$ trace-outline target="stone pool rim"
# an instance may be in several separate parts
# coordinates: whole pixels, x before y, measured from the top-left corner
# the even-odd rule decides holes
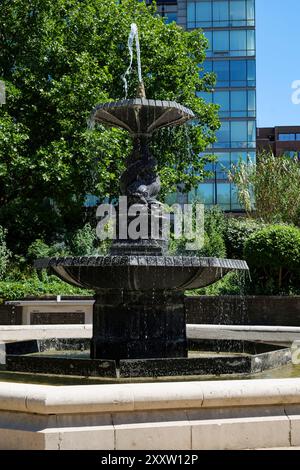
[[[300,379],[290,379],[242,380],[211,382],[188,382],[97,385],[62,386],[37,385],[0,382],[0,449],[10,450],[167,450],[237,450],[271,448],[291,448],[300,446]]]
[[[0,410],[4,410],[42,414],[57,414],[94,412],[105,413],[109,412],[172,409],[213,408],[218,407],[278,405],[289,404],[300,404],[300,378],[292,379],[239,380],[227,381],[154,383],[115,384],[59,386],[28,384],[20,384],[12,382],[0,382]]]

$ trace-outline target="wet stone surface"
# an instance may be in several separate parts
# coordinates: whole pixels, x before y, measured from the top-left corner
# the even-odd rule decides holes
[[[68,356],[65,358],[61,357],[41,356],[18,356],[8,355],[6,359],[7,362],[6,369],[10,371],[40,373],[47,373],[61,375],[67,375],[99,377],[116,377],[117,375],[115,361],[111,361],[96,359],[92,359],[76,358]]]
[[[141,377],[174,376],[197,375],[210,375],[233,374],[238,374],[249,373],[251,366],[251,357],[237,356],[231,356],[221,355],[223,356],[191,358],[174,358],[162,359],[134,360],[120,361],[120,377]]]
[[[44,343],[43,352],[32,351],[31,354],[7,355],[6,371],[61,375],[70,375],[86,377],[121,378],[138,378],[210,376],[254,374],[282,367],[291,363],[291,353],[290,349],[269,346],[256,343],[247,343],[246,347],[240,347],[240,352],[228,351],[216,352],[212,350],[202,351],[189,351],[189,358],[128,359],[117,362],[113,360],[95,359],[89,359],[89,350],[85,349],[69,350],[63,349],[59,345],[59,349],[53,349],[54,343],[48,343],[49,350]]]
[[[96,295],[95,299],[93,319],[93,337],[91,343],[91,357],[107,359],[126,359],[167,357],[187,357],[186,325],[183,293],[167,291],[143,292],[133,291],[111,291],[113,292]]]

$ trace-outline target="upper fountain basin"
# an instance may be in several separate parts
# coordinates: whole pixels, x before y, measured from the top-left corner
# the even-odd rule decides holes
[[[189,109],[173,101],[164,101],[141,98],[136,98],[101,104],[95,107],[91,115],[92,121],[105,124],[114,127],[119,127],[125,129],[133,135],[151,135],[157,129],[168,126],[175,126],[180,125],[191,119],[195,118],[194,113]]]
[[[146,290],[182,290],[200,288],[214,283],[231,271],[249,271],[246,261],[214,258],[204,258],[180,256],[88,256],[84,257],[48,258],[36,260],[35,268],[51,268],[57,276],[70,284],[81,287],[96,290],[105,289]]]

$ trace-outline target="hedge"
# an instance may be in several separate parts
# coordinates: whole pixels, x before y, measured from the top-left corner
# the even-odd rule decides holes
[[[292,287],[299,288],[300,258],[300,229],[294,226],[280,225],[271,225],[253,234],[246,240],[244,248],[244,255],[254,276],[253,282],[262,287],[266,288],[267,293],[273,289],[272,293],[276,293],[281,290],[287,291]]]

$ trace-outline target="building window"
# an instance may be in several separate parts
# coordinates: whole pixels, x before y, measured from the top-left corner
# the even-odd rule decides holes
[[[210,205],[214,204],[214,187],[213,183],[204,183],[200,185],[199,185],[196,191],[196,196],[200,201],[206,205]]]
[[[231,116],[234,117],[243,117],[248,115],[248,104],[247,106],[248,96],[247,91],[235,91],[231,92]]]
[[[229,20],[229,5],[228,1],[219,1],[217,2],[213,2],[213,25],[215,26],[224,27],[228,26]]]
[[[213,40],[212,31],[204,31],[203,33],[206,38],[208,41],[208,47],[206,52],[207,56],[211,56],[212,52],[212,46]]]
[[[228,91],[216,91],[213,95],[213,101],[214,103],[219,105],[220,106],[220,110],[219,112],[220,116],[228,116],[230,113],[230,92]]]
[[[217,204],[225,211],[233,210],[241,212],[242,208],[238,200],[238,194],[235,186],[228,181],[228,170],[234,165],[241,161],[247,162],[254,161],[256,156],[254,151],[247,152],[243,151],[236,151],[234,152],[215,152],[216,160],[217,161],[208,163],[205,167],[205,170],[211,172],[210,176],[205,182],[200,184],[197,188],[189,193],[189,202],[193,202],[195,199],[202,202],[207,206],[211,206]],[[204,153],[200,155],[207,155]]]
[[[216,135],[217,141],[214,145],[215,147],[219,146],[219,148],[230,148],[230,140],[231,142],[230,133],[230,122],[226,121],[221,123],[221,125],[220,129],[216,131]]]
[[[244,1],[234,1],[230,2],[230,16],[231,24],[242,20],[246,18],[247,18],[246,13],[246,2]]]
[[[231,144],[233,148],[243,147],[248,140],[248,125],[247,121],[235,121],[231,122]]]
[[[231,208],[230,200],[231,192],[231,184],[227,183],[219,183],[217,186],[217,204],[224,210],[230,210]]]
[[[255,148],[256,146],[256,121],[249,121],[247,122],[248,128],[248,147],[251,148]]]
[[[255,20],[255,0],[228,0],[208,1],[204,0],[190,1],[188,0],[187,5],[187,28],[196,28],[200,27],[204,28],[217,27],[249,27],[254,26]]]
[[[254,87],[256,84],[255,76],[256,74],[255,60],[233,60],[228,62],[228,66],[230,69],[230,86],[243,87],[247,86],[248,87]]]
[[[238,60],[240,61],[232,61],[228,62],[228,64],[230,68],[230,81],[233,83],[237,83],[236,87],[237,86],[245,86],[247,82],[247,61],[243,60]]]
[[[213,34],[213,52],[214,54],[222,52],[223,53],[224,52],[228,53],[228,52],[230,48],[229,44],[229,40],[230,36],[229,35],[229,31],[214,31]]]
[[[240,162],[254,162],[256,156],[255,152],[234,151],[236,152],[213,152],[216,158],[216,162],[210,162],[205,165],[205,171],[212,173],[209,179],[210,180],[227,180],[228,176],[228,171],[232,166],[236,165]],[[292,153],[295,154],[295,152]]]
[[[221,118],[228,118],[232,117],[235,118],[256,117],[256,98],[254,90],[229,90],[221,91],[217,90],[214,92],[203,92],[197,93],[197,96],[203,99],[207,102],[216,104],[220,106],[219,114]]]
[[[213,72],[216,74],[217,80],[216,84],[216,88],[235,87],[255,87],[256,83],[255,77],[256,73],[255,60],[249,59],[251,60],[215,60],[213,61],[209,60],[205,61],[202,66],[203,68],[200,73],[202,77],[204,73]]]
[[[278,136],[278,140],[281,141],[293,141],[300,140],[300,134],[288,133],[280,133]]]
[[[210,62],[212,65],[212,71],[216,74],[217,78],[217,86],[222,87],[228,87],[230,82],[230,74],[229,61],[219,61],[215,62]]]
[[[247,94],[248,100],[248,117],[256,117],[256,92],[253,90],[248,90]]]
[[[255,56],[255,30],[241,30],[225,31],[215,30],[213,31],[205,31],[204,33],[207,38],[209,42],[209,47],[207,51],[206,50],[207,57],[224,56],[236,57],[241,56]]]
[[[164,18],[164,19],[167,25],[168,24],[169,24],[173,22],[177,22],[177,14],[175,13],[168,12],[170,13],[166,13],[163,18]]]
[[[221,122],[221,128],[216,132],[217,142],[213,143],[213,148],[218,149],[225,148],[255,148],[256,144],[256,123],[254,120],[248,121],[238,120],[240,121],[225,121]]]

